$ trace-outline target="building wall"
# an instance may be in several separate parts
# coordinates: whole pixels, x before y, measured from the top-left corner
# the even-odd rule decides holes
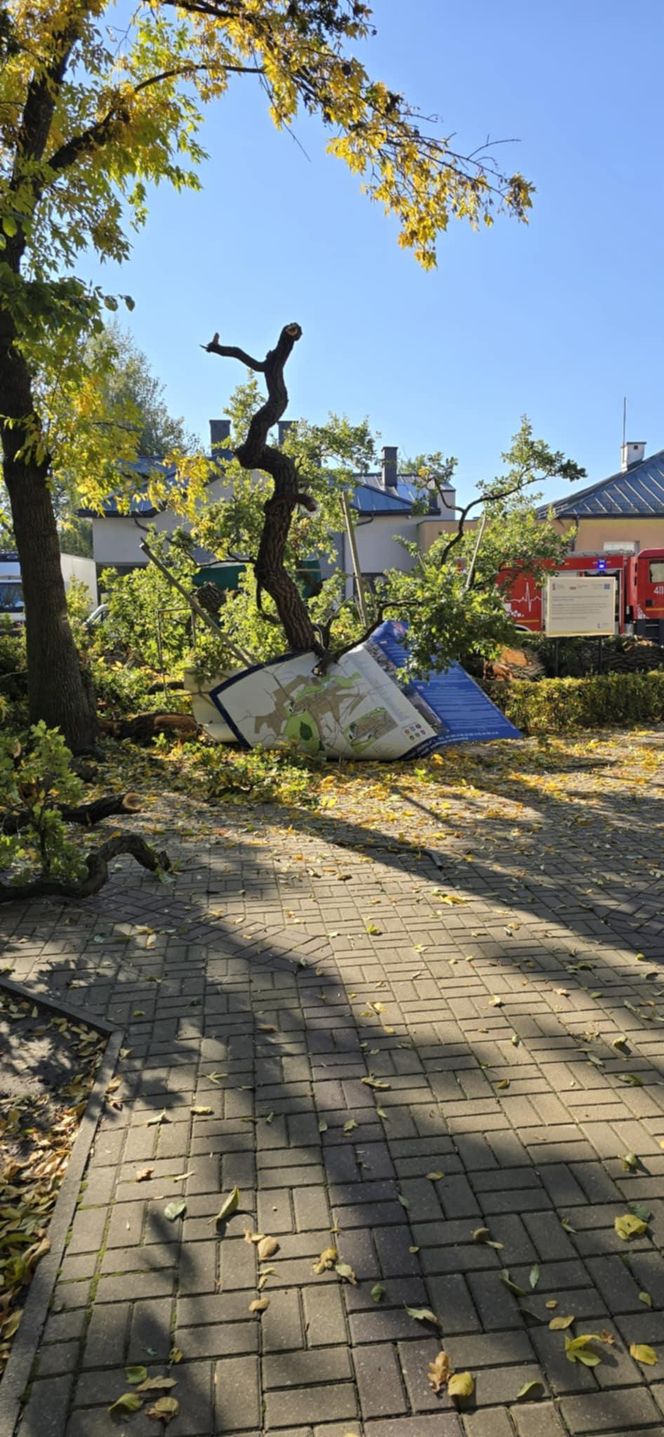
[[[74,580],[85,585],[89,594],[91,607],[95,607],[98,601],[96,566],[93,559],[85,557],[69,555],[62,552],[60,558],[62,571],[66,588]]]
[[[559,526],[562,532],[568,531],[573,537],[573,551],[579,553],[602,553],[606,543],[614,544],[624,542],[626,546],[636,544],[636,552],[648,548],[664,548],[664,517],[639,517],[631,518],[599,517],[579,518],[577,532],[573,521],[559,521]]]
[[[418,546],[421,553],[426,553],[441,534],[447,534],[451,535],[457,530],[457,519],[446,520],[420,519],[418,529]],[[469,520],[465,525],[465,532],[472,532],[477,526],[477,520]]]
[[[151,518],[135,518],[130,515],[121,515],[114,517],[93,518],[92,525],[93,557],[98,569],[105,567],[126,567],[145,566],[147,560],[140,548],[142,540],[149,537],[151,532],[171,533],[177,528],[189,528],[188,522],[168,508]],[[206,489],[206,503],[215,502],[229,492],[220,480],[214,480]]]

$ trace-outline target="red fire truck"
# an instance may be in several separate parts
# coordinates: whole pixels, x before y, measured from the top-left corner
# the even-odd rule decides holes
[[[551,572],[573,572],[588,577],[616,577],[616,633],[639,633],[664,645],[664,549],[642,549],[638,554],[618,553],[589,554],[571,553],[564,560],[559,569],[551,565]],[[499,579],[505,592],[508,607],[519,628],[541,633],[544,629],[542,588],[527,574],[504,570]]]

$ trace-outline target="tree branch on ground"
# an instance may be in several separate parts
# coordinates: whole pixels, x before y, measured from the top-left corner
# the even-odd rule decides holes
[[[0,904],[47,896],[75,899],[85,898],[97,893],[109,878],[109,865],[116,857],[127,854],[131,856],[143,867],[153,873],[167,872],[172,867],[167,852],[157,852],[140,835],[133,833],[120,833],[112,836],[85,857],[87,873],[79,880],[71,880],[42,877],[14,885],[0,882]]]

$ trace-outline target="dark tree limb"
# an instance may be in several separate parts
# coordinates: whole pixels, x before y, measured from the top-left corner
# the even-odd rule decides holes
[[[15,885],[0,883],[0,904],[46,896],[75,899],[85,898],[98,892],[109,878],[109,863],[119,855],[130,854],[143,867],[152,872],[164,872],[172,868],[166,852],[157,852],[136,833],[119,833],[109,838],[97,849],[88,854],[86,860],[87,873],[80,880],[69,881],[45,878],[37,878],[27,883]]]
[[[122,795],[108,795],[78,806],[57,805],[57,810],[65,821],[87,827],[93,826],[107,818],[115,815],[139,812],[141,807],[140,800],[136,794],[128,793]],[[31,814],[27,809],[14,813],[6,813],[0,820],[0,831],[5,835],[15,834],[31,824]]]
[[[220,345],[218,333],[206,348],[209,352],[236,359],[265,376],[268,398],[252,417],[246,439],[234,452],[245,470],[259,469],[270,475],[274,484],[273,492],[264,505],[264,523],[254,567],[260,609],[260,597],[263,590],[273,599],[290,648],[296,652],[313,651],[320,657],[323,653],[319,633],[312,622],[306,604],[284,565],[285,552],[293,515],[298,505],[314,512],[316,505],[312,496],[302,491],[296,466],[291,457],[267,443],[269,431],[286,411],[288,396],[284,376],[285,365],[302,333],[300,325],[292,322],[283,328],[276,345],[262,361],[255,360],[239,347]]]
[[[196,720],[190,715],[178,713],[144,713],[130,719],[114,720],[99,720],[99,726],[101,731],[119,739],[129,739],[138,743],[148,743],[160,733],[172,733],[184,739],[195,738],[200,730]]]

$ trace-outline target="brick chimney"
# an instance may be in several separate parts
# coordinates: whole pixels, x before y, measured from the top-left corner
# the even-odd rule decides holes
[[[225,446],[230,436],[230,419],[212,419],[209,421],[210,435],[210,444],[213,452],[220,447]]]
[[[398,450],[396,446],[383,446],[382,451],[381,480],[384,490],[392,489],[396,490],[398,482],[398,462],[397,460]]]

